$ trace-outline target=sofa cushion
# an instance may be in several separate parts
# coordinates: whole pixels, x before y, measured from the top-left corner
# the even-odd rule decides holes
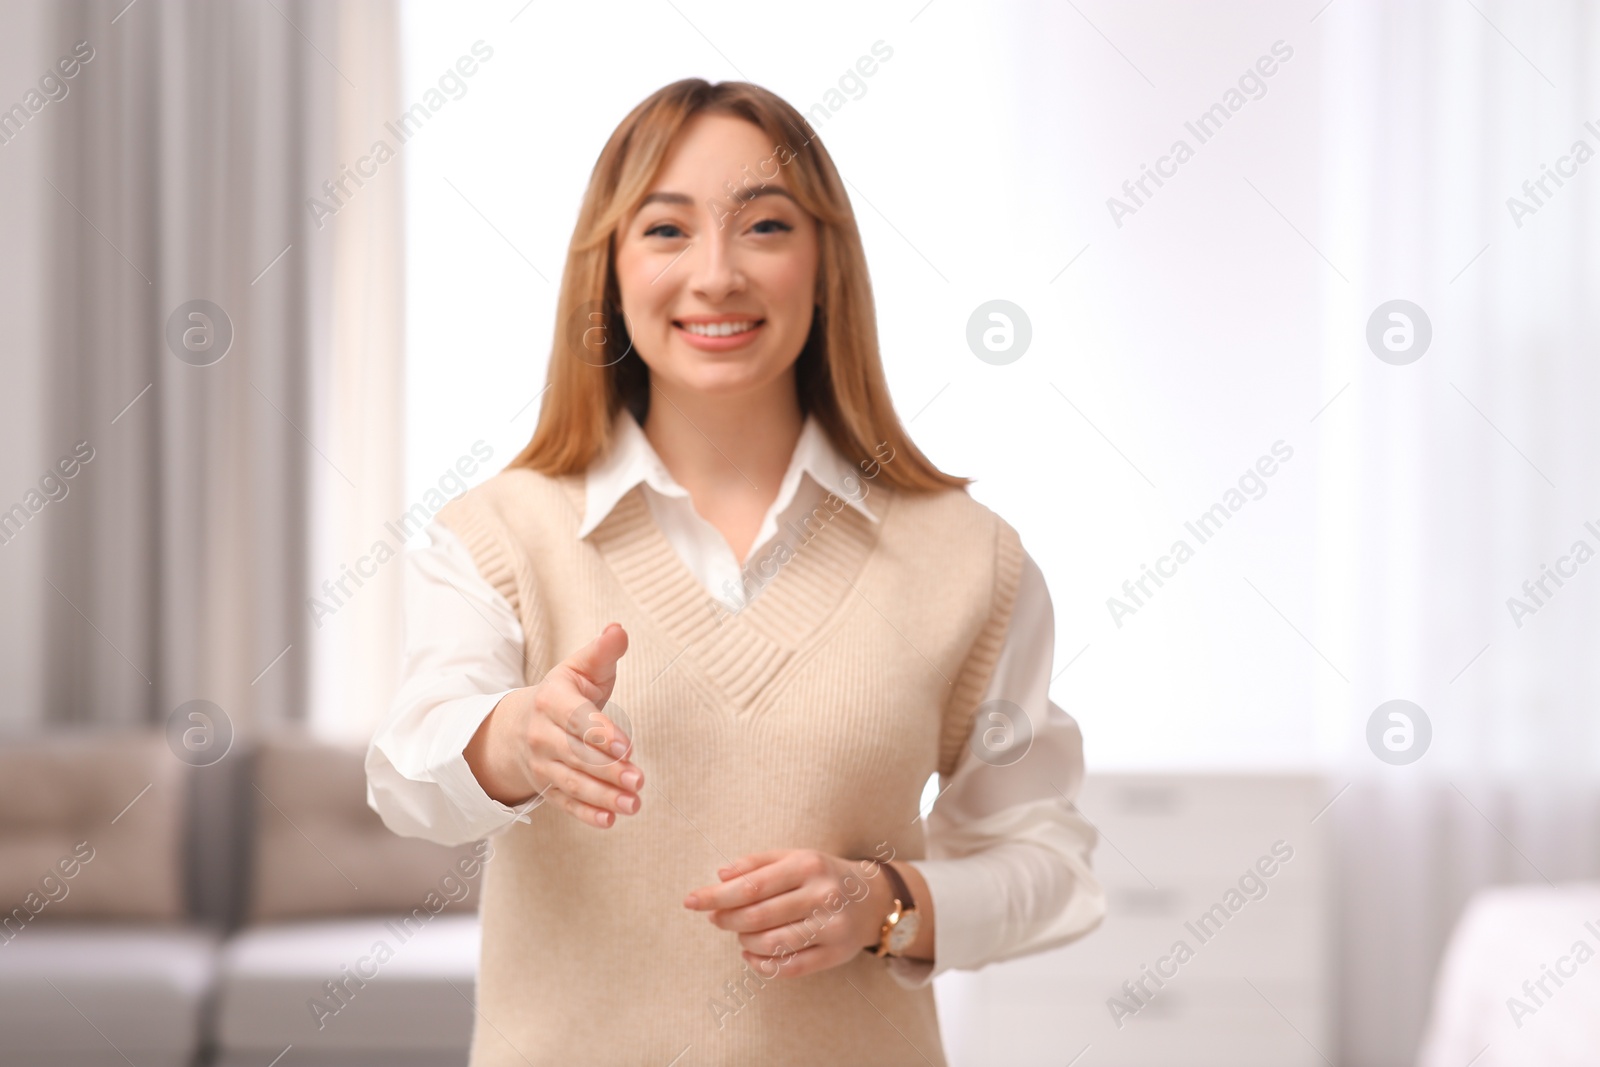
[[[367,805],[364,750],[292,736],[266,740],[258,749],[253,788],[257,811],[249,919],[253,923],[328,916],[409,913],[423,905],[431,911],[476,911],[477,859],[487,857],[487,843],[452,848],[395,835]]]
[[[28,928],[0,949],[0,1066],[33,1067],[42,1063],[88,1067],[136,1063],[143,1067],[177,1067],[189,1064],[199,1045],[203,1012],[213,981],[219,944],[214,933],[183,926],[59,923]]]
[[[177,921],[185,912],[182,838],[190,768],[174,756],[161,733],[71,732],[0,745],[0,943],[16,937],[34,922],[84,918]]]
[[[416,917],[368,918],[257,926],[241,931],[224,947],[220,968],[216,1040],[226,1063],[252,1056],[261,1065],[292,1043],[297,1064],[328,1061],[356,1052],[435,1054],[436,1062],[465,1061],[472,1033],[479,933],[476,915],[440,915],[427,919]]]

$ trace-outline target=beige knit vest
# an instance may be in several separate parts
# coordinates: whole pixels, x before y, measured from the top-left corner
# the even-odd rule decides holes
[[[612,696],[627,722],[645,780],[641,811],[599,831],[546,804],[499,837],[482,896],[482,951],[471,1067],[760,1065],[944,1064],[932,988],[905,990],[872,954],[806,977],[766,977],[743,962],[736,936],[681,906],[689,889],[717,882],[716,869],[758,849],[811,848],[844,857],[924,857],[919,795],[930,773],[950,774],[965,752],[972,721],[1007,631],[1023,555],[1015,530],[964,492],[912,493],[869,482],[875,524],[833,495],[807,519],[808,538],[745,610],[730,616],[702,589],[653,520],[637,485],[586,539],[576,537],[584,506],[584,478],[505,471],[449,504],[439,516],[467,545],[481,574],[509,600],[523,623],[528,684],[617,620],[630,635]]]

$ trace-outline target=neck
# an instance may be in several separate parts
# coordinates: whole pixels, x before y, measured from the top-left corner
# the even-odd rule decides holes
[[[718,396],[678,388],[652,378],[649,410],[643,429],[650,443],[675,480],[695,495],[698,489],[726,489],[774,498],[794,452],[804,423],[792,371],[757,391],[731,396]]]

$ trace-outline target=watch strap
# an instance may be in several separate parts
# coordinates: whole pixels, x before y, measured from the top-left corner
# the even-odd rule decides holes
[[[913,899],[908,885],[903,877],[891,863],[883,862],[878,865],[889,877],[894,897],[900,900],[902,912],[914,909],[916,905]]]
[[[916,907],[909,888],[902,875],[889,863],[878,861],[876,866],[888,876],[893,898],[899,902],[899,913],[902,916]],[[866,947],[866,951],[875,956],[883,957],[887,955],[887,945],[891,927],[886,916],[880,928],[880,936],[878,942]]]

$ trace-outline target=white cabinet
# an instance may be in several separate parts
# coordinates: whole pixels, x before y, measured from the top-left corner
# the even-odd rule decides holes
[[[1098,930],[1065,947],[968,973],[950,972],[935,983],[951,1067],[1050,1065],[1054,1067],[1308,1067],[1338,1060],[1331,1039],[1326,824],[1319,814],[1338,792],[1337,785],[1313,776],[1106,774],[1087,779],[1077,805],[1102,834],[1093,861],[1108,897],[1108,915]]]

